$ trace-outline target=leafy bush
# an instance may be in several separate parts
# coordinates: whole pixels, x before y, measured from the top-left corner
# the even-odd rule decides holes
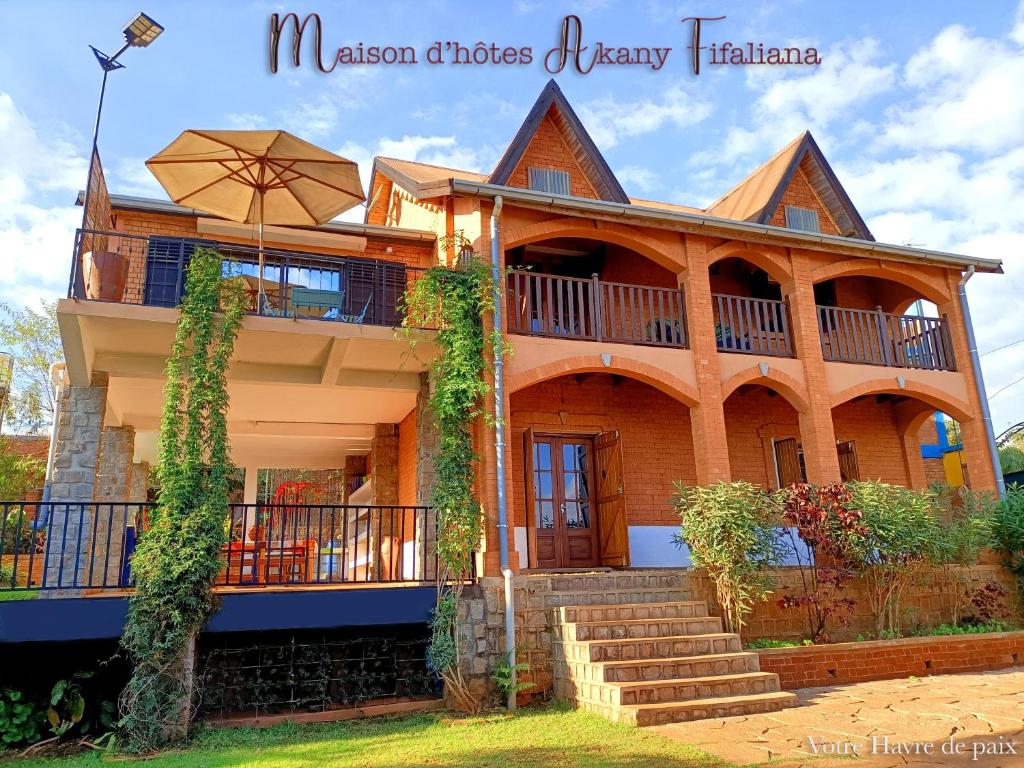
[[[812,641],[808,640],[799,641],[768,638],[758,638],[745,643],[744,647],[751,650],[778,648],[789,648],[815,645]]]
[[[832,619],[847,627],[856,602],[843,591],[856,574],[854,563],[856,542],[865,532],[861,522],[862,514],[857,510],[850,509],[851,494],[848,488],[838,482],[818,487],[810,484],[797,484],[777,492],[783,511],[783,521],[789,526],[786,530],[801,578],[802,594],[783,596],[778,603],[781,608],[802,608],[806,612],[808,636],[815,642],[828,642],[827,625]],[[797,536],[806,546],[809,556],[805,557],[795,540]]]
[[[931,546],[930,561],[940,571],[940,578],[950,611],[950,624],[960,625],[966,598],[970,595],[965,591],[966,583],[963,570],[976,564],[982,549],[992,545],[994,518],[998,502],[989,494],[974,492],[966,488],[954,489],[933,489],[936,507],[944,520],[935,531]]]
[[[954,625],[946,624],[926,629],[915,630],[911,636],[942,636],[965,635],[1013,631],[1017,628],[1014,625],[1002,619],[992,619],[983,623]]]
[[[41,486],[45,473],[45,462],[39,459],[18,455],[5,438],[0,437],[0,500],[19,500],[24,499],[27,492],[37,489]]]
[[[694,567],[703,568],[713,582],[728,632],[739,632],[744,625],[744,617],[752,610],[754,603],[764,600],[772,593],[772,581],[766,570],[780,564],[779,544],[773,526],[778,517],[778,510],[772,497],[763,488],[744,482],[720,482],[711,486],[693,487],[677,483],[674,506],[681,519],[681,530],[674,538],[676,542],[688,545]]]
[[[530,665],[525,662],[519,662],[515,664],[511,664],[510,654],[505,654],[496,665],[492,673],[492,678],[501,692],[506,697],[526,691],[534,687],[534,683],[529,681],[519,681],[516,675],[529,673]]]
[[[46,720],[44,710],[34,702],[26,698],[21,691],[9,688],[0,691],[0,748],[5,750],[20,746],[34,743],[40,740]]]
[[[1002,552],[1006,565],[1016,577],[1018,586],[1018,597],[1024,604],[1024,485],[1012,484],[1008,489],[1005,497],[996,508],[993,523],[993,536],[995,547]]]
[[[850,507],[862,514],[863,534],[856,539],[854,551],[864,577],[875,622],[876,635],[881,638],[886,631],[898,634],[900,630],[900,602],[904,590],[917,579],[924,566],[934,558],[933,543],[938,536],[939,524],[933,512],[934,496],[929,490],[923,492],[879,482],[872,481],[848,483],[852,495]]]
[[[999,459],[1002,472],[1005,474],[1024,470],[1024,450],[1017,446],[1009,445],[998,448]]]
[[[962,623],[966,625],[983,625],[995,620],[1007,619],[1010,615],[1005,603],[1007,592],[1002,585],[994,581],[989,581],[972,592],[965,593],[968,598],[973,609],[972,613],[964,618]]]

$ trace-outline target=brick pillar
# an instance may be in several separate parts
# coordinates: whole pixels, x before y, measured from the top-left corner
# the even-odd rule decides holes
[[[416,402],[416,504],[426,506],[431,505],[437,457],[440,449],[439,429],[429,405],[430,393],[429,373],[420,373],[420,386]],[[416,577],[424,580],[433,579],[437,576],[434,555],[436,544],[437,521],[436,512],[432,510],[426,514],[418,514],[415,535],[415,542],[417,554]]]
[[[352,479],[366,474],[367,456],[347,456],[345,461],[344,474],[343,503],[347,504],[353,490],[352,485]]]
[[[894,422],[900,441],[907,478],[907,486],[916,489],[925,489],[928,485],[923,458],[921,452],[921,431],[925,422],[931,420],[934,425],[934,409],[927,404],[913,399],[908,399],[893,406]],[[936,434],[933,428],[932,435]]]
[[[94,498],[98,503],[95,509],[90,548],[91,553],[89,570],[87,576],[91,586],[113,586],[119,583],[125,532],[131,511],[126,504],[130,498],[133,480],[133,464],[135,433],[133,426],[107,427],[102,430],[97,465]]]
[[[703,238],[685,235],[688,268],[680,280],[684,291],[689,342],[694,360],[700,403],[690,409],[696,469],[697,483],[703,485],[731,479],[718,357],[707,256],[707,245]]]
[[[128,497],[128,500],[135,503],[143,503],[148,500],[148,496],[150,465],[149,462],[138,462],[133,464],[131,472],[131,480]]]
[[[371,445],[370,460],[372,467],[373,491],[373,504],[382,505],[398,505],[398,429],[396,424],[377,424]]]
[[[949,270],[947,279],[951,300],[938,306],[939,314],[948,320],[948,326],[958,372],[964,377],[972,419],[960,419],[961,433],[968,472],[968,484],[974,490],[996,490],[995,472],[988,444],[988,436],[982,420],[980,401],[975,384],[972,362],[970,357],[964,318],[957,293],[959,274]]]
[[[48,529],[45,562],[44,585],[59,591],[43,591],[44,596],[67,596],[74,593],[68,587],[85,585],[89,555],[91,521],[87,504],[93,502],[96,490],[97,468],[107,398],[107,378],[105,374],[95,374],[90,386],[73,386],[68,384],[66,371],[60,415],[56,425],[56,444],[51,489],[52,505]]]
[[[809,400],[809,409],[799,414],[799,423],[808,481],[814,483],[840,482],[841,477],[831,407],[831,400],[822,353],[810,262],[804,254],[795,250],[791,252],[792,282],[783,289],[788,301],[796,355],[803,365],[804,377]]]

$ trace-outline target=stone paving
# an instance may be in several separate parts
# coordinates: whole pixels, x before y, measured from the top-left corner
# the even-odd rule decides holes
[[[980,768],[1024,768],[1024,668],[1010,670],[883,681],[799,690],[799,706],[779,712],[673,724],[655,728],[663,735],[693,745],[739,765],[772,763],[773,768],[898,768],[924,766],[944,766]]]

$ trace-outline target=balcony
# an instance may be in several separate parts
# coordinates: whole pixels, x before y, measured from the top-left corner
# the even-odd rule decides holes
[[[819,327],[823,356],[826,361],[833,361],[918,369],[956,371],[956,365],[947,320],[940,318],[889,314],[881,311],[818,306]]]
[[[382,506],[270,504],[231,504],[226,517],[227,540],[221,550],[221,571],[214,585],[219,588],[286,587],[302,589],[310,587],[417,584],[437,581],[438,565],[435,549],[437,519],[431,508],[422,506]],[[80,590],[88,594],[107,594],[132,588],[134,581],[130,564],[139,540],[145,536],[152,504],[124,503],[7,502],[0,505],[0,592]]]
[[[508,275],[508,330],[512,333],[535,336],[683,348],[687,346],[683,291],[677,288],[666,288],[601,281],[596,275],[589,279],[567,277],[524,271],[514,271]]]
[[[724,352],[785,357],[793,357],[793,345],[789,326],[787,305],[784,301],[754,298],[724,294],[712,294],[712,305],[714,317],[717,349]]]
[[[264,248],[263,297],[259,293],[258,249],[249,246],[201,239],[130,234],[116,231],[81,230],[77,231],[68,297],[153,306],[176,307],[182,298],[187,265],[196,247],[216,248],[222,255],[224,277],[239,277],[245,281],[249,313],[264,316],[320,320],[391,327],[400,326],[404,316],[401,304],[406,290],[424,270],[395,262]],[[128,278],[124,283],[117,273],[127,262]],[[79,263],[92,265],[79,269]]]

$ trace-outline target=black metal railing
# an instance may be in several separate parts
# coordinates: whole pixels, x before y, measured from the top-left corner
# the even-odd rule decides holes
[[[956,364],[946,319],[885,313],[879,308],[868,310],[818,306],[819,330],[824,360],[921,369],[956,371]]]
[[[720,351],[787,357],[793,356],[793,346],[790,333],[787,306],[784,301],[761,299],[723,294],[711,294],[717,346]]]
[[[432,509],[424,506],[284,505],[232,504],[225,517],[226,541],[221,552],[222,568],[215,585],[225,587],[290,586],[368,583],[433,582],[439,574],[435,545],[438,520]],[[113,590],[133,587],[131,561],[139,540],[145,536],[153,505],[144,503],[21,502],[0,502],[0,591],[35,590]]]
[[[200,239],[80,229],[76,233],[68,297],[167,307],[177,307],[184,293],[186,268],[196,247],[212,247],[222,253],[224,277],[237,277],[244,281],[249,313],[263,316],[326,320],[394,327],[402,324],[404,293],[425,270],[397,262],[265,248],[261,275],[258,249],[251,246]]]

